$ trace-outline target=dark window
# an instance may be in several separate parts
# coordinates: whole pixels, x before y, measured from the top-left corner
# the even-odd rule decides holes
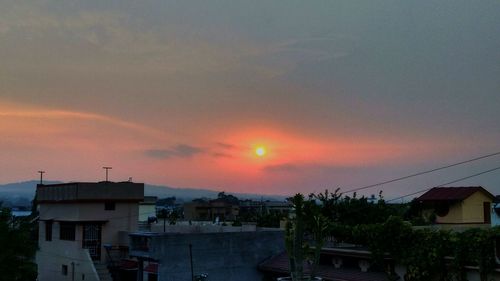
[[[60,222],[60,240],[67,240],[74,241],[75,239],[75,232],[76,226],[74,223],[64,222]]]
[[[491,222],[491,203],[489,202],[485,202],[483,203],[484,223],[490,224]]]
[[[52,223],[53,225],[52,221],[45,221],[45,240],[48,241],[52,241]]]
[[[68,266],[66,265],[62,265],[62,272],[61,270],[62,275],[63,275],[67,276],[68,274]]]
[[[104,209],[107,210],[115,210],[115,202],[105,202],[105,204]]]

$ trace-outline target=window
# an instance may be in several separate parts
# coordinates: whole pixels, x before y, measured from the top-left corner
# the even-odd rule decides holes
[[[63,264],[62,267],[62,272],[61,270],[62,275],[67,276],[68,274],[68,266]]]
[[[68,222],[60,222],[60,240],[65,240],[74,241],[75,239],[75,232],[76,226],[74,223]]]
[[[45,240],[48,241],[52,241],[52,221],[45,221]]]
[[[115,210],[116,206],[115,207],[115,202],[105,202],[105,204],[104,209],[107,210]]]

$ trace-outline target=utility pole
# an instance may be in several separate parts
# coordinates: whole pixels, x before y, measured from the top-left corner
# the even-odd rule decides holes
[[[43,185],[43,173],[44,175],[45,171],[38,171],[38,172],[40,175],[40,185]]]
[[[112,170],[112,167],[103,167],[104,170],[105,168],[106,174],[106,182],[110,181],[108,179],[108,172],[111,168]]]
[[[192,249],[192,244],[189,244],[189,251],[190,259],[191,275],[191,280],[194,281],[194,275],[193,264]]]

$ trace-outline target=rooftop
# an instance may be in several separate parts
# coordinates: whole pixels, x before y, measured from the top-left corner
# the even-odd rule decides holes
[[[319,264],[317,270],[317,275],[321,277],[325,280],[338,281],[363,281],[367,280],[374,281],[383,281],[387,280],[386,274],[382,272],[362,272],[360,269],[344,268],[335,269],[333,265],[323,265]],[[289,260],[286,251],[265,261],[259,265],[259,269],[263,271],[276,273],[285,275],[289,275]],[[306,273],[310,272],[310,266],[305,263],[304,268]]]
[[[105,181],[103,182],[75,182],[59,184],[50,184],[46,185],[42,184],[38,184],[36,190],[37,201],[40,203],[50,203],[61,202],[65,203],[74,202],[116,201],[125,201],[138,202],[144,200],[144,183],[122,182],[113,182]]]
[[[480,186],[471,186],[467,187],[435,187],[431,189],[416,199],[419,201],[461,201],[467,198],[473,194],[477,192],[482,192],[489,197],[494,198],[492,194],[482,187]]]

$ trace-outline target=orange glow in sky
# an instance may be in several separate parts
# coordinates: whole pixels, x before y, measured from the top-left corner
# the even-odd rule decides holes
[[[257,147],[255,150],[255,154],[260,157],[262,157],[266,155],[266,151],[265,147],[259,146],[261,147]]]
[[[315,188],[318,182],[338,182],[340,173],[344,171],[355,171],[363,167],[371,167],[404,159],[418,160],[433,153],[432,147],[444,150],[447,146],[434,141],[420,140],[411,142],[372,138],[355,139],[351,138],[309,136],[271,126],[264,128],[250,126],[224,132],[210,130],[190,139],[168,134],[151,127],[110,116],[78,111],[69,111],[39,107],[0,103],[0,130],[2,134],[0,145],[5,152],[0,162],[0,167],[9,172],[2,177],[3,182],[12,182],[32,177],[40,169],[46,170],[49,179],[68,181],[94,181],[102,179],[102,165],[109,165],[115,167],[110,179],[118,181],[133,177],[135,181],[183,187],[198,187],[225,190],[229,192],[287,194],[307,188]]]

